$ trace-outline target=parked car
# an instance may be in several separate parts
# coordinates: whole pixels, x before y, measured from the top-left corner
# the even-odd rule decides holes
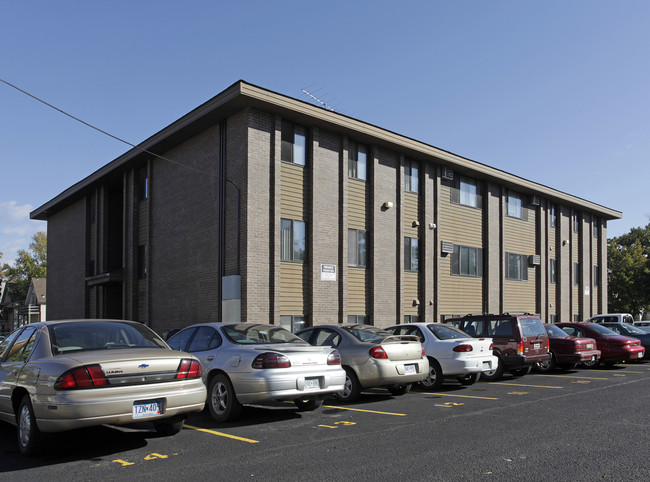
[[[650,332],[650,321],[635,321],[633,325],[647,332]]]
[[[16,330],[0,343],[0,419],[17,425],[19,449],[24,455],[31,455],[39,450],[43,432],[59,432],[84,427],[105,424],[121,425],[141,421],[151,421],[158,432],[164,435],[171,435],[181,431],[187,413],[203,410],[207,392],[201,378],[201,366],[198,359],[188,354],[171,350],[160,337],[143,324],[128,321],[90,320],[62,320],[29,324]]]
[[[597,323],[577,322],[559,323],[556,325],[571,336],[592,338],[596,340],[597,348],[601,353],[601,358],[597,361],[583,362],[583,365],[590,367],[596,366],[600,364],[607,366],[612,366],[617,363],[632,360],[637,360],[643,358],[645,350],[638,339],[620,335],[608,328]]]
[[[462,330],[472,337],[487,337],[492,338],[494,347],[494,355],[498,357],[498,364],[494,370],[482,372],[481,378],[488,380],[495,380],[500,379],[504,372],[508,371],[517,377],[529,374],[534,363],[541,362],[550,359],[548,337],[540,318],[534,315],[526,314],[504,314],[498,315],[482,314],[480,315],[467,315],[463,317],[446,319],[444,323],[450,324]]]
[[[345,381],[345,373],[341,366],[341,357],[337,350],[327,347],[313,347],[284,328],[268,324],[250,323],[206,323],[193,325],[183,329],[171,337],[167,343],[174,349],[186,351],[196,356],[203,365],[203,378],[208,390],[207,405],[212,418],[220,423],[237,418],[240,414],[243,404],[260,403],[274,401],[293,401],[300,411],[314,410],[321,406],[323,399],[342,391]]]
[[[641,345],[645,348],[645,353],[644,358],[650,358],[650,333],[632,324],[626,323],[614,323],[604,322],[600,324],[606,327],[620,335],[626,336],[638,339],[641,341]]]
[[[620,323],[628,323],[633,324],[634,320],[631,314],[625,313],[613,313],[611,314],[604,314],[596,315],[586,320],[586,322],[605,323],[603,322]]]
[[[358,399],[362,390],[377,387],[385,387],[394,395],[403,395],[409,391],[413,383],[420,382],[429,375],[429,364],[422,345],[416,336],[397,336],[373,326],[358,324],[340,324],[338,325],[318,325],[300,331],[296,334],[314,346],[333,346],[340,352],[342,365],[346,373],[344,389],[337,395],[341,401],[350,402]]]
[[[442,384],[444,378],[452,378],[464,385],[470,385],[476,382],[483,371],[494,370],[498,363],[497,357],[493,355],[493,344],[491,338],[472,338],[464,332],[452,326],[440,323],[406,323],[385,328],[388,332],[398,335],[416,335],[421,342],[429,362],[429,376],[420,382],[423,387],[432,390],[438,389]]]
[[[596,340],[592,338],[583,338],[570,336],[558,326],[553,324],[547,324],[543,326],[548,334],[551,357],[549,360],[538,362],[535,366],[536,371],[546,372],[559,368],[565,370],[569,370],[575,368],[578,363],[589,362],[596,362],[600,357],[600,352],[596,347]]]

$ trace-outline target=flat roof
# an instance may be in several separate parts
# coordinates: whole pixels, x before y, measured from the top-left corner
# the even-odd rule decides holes
[[[283,95],[240,80],[206,102],[64,191],[54,198],[33,211],[29,216],[33,219],[47,220],[49,216],[78,199],[88,187],[117,172],[123,166],[144,161],[154,155],[162,155],[172,147],[243,108],[249,107],[275,112],[296,122],[319,127],[351,136],[365,143],[382,145],[425,162],[433,162],[484,180],[492,180],[523,193],[537,195],[590,212],[609,220],[622,218],[621,212],[529,180],[408,137],[298,99]]]

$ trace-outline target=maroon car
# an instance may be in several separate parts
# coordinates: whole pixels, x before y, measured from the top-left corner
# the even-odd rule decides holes
[[[592,338],[596,340],[597,348],[601,353],[601,358],[596,362],[589,362],[583,363],[588,366],[595,366],[600,363],[609,366],[622,362],[630,360],[637,360],[643,358],[645,351],[639,339],[619,335],[615,332],[597,323],[593,323],[571,322],[572,323],[558,323],[557,325],[566,333],[571,336]]]
[[[600,358],[601,352],[597,348],[595,339],[571,336],[556,325],[552,324],[545,324],[544,326],[549,338],[549,351],[553,357],[549,360],[538,362],[535,366],[535,370],[545,372],[560,368],[566,370],[574,369],[578,363],[590,362],[597,363]]]

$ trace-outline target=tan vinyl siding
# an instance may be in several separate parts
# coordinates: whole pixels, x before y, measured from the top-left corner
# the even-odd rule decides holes
[[[418,227],[413,225],[414,220],[419,222],[419,197],[417,193],[405,192],[404,195],[403,223],[404,235],[409,237],[418,238]]]
[[[441,259],[441,278],[443,278],[440,289],[440,294],[441,304],[440,309],[442,314],[452,314],[463,315],[469,313],[483,313],[483,279],[474,277],[456,276],[450,275],[451,266],[450,265],[451,255],[448,255]]]
[[[280,266],[280,273],[281,277],[280,284],[280,307],[281,315],[292,315],[304,313],[303,279],[304,271],[304,265],[301,263],[282,262]]]
[[[536,254],[535,228],[537,211],[524,206],[523,209],[528,209],[526,221],[506,216],[504,218],[504,269],[506,253],[518,254],[527,256]],[[504,312],[536,312],[536,281],[537,267],[528,267],[528,281],[523,281],[506,279],[504,274]]]
[[[552,284],[549,280],[548,291],[548,298],[549,302],[548,309],[548,315],[557,315],[557,306],[556,297],[557,293],[556,288],[557,284]],[[557,320],[558,322],[565,320]]]
[[[418,273],[404,272],[404,293],[403,297],[404,305],[404,314],[409,315],[417,315],[419,307],[412,302],[415,300],[419,300],[418,285],[419,287],[419,277]]]
[[[571,250],[571,275],[572,308],[572,315],[580,315],[580,298],[582,293],[581,290],[582,284],[576,286],[575,279],[580,274],[575,272],[575,264],[580,262],[580,234],[574,232],[573,222],[574,218],[572,216],[571,221],[571,235],[572,239]],[[573,317],[570,321],[573,321]],[[580,317],[581,321],[582,317]]]
[[[348,228],[353,229],[366,230],[366,195],[367,183],[359,180],[349,179],[348,184]]]
[[[281,196],[280,202],[281,206],[281,217],[287,219],[300,220],[304,220],[304,167],[298,165],[286,163],[281,163],[281,186],[280,190]]]
[[[348,295],[347,312],[351,315],[367,315],[366,308],[366,270],[358,268],[348,268]]]
[[[593,290],[591,298],[592,302],[592,314],[599,314],[598,301],[600,298],[600,286],[595,285],[598,281],[593,278],[594,274],[594,267],[598,265],[599,269],[602,269],[598,262],[599,258],[598,253],[598,238],[593,236],[593,232],[591,233],[592,239],[592,251],[591,264],[592,290]]]

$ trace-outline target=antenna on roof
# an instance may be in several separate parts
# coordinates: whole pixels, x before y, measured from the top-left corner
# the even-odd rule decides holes
[[[318,98],[314,95],[309,92],[305,89],[301,89],[302,92],[323,106],[324,108],[333,112],[335,112],[334,108],[333,108],[325,102]]]

